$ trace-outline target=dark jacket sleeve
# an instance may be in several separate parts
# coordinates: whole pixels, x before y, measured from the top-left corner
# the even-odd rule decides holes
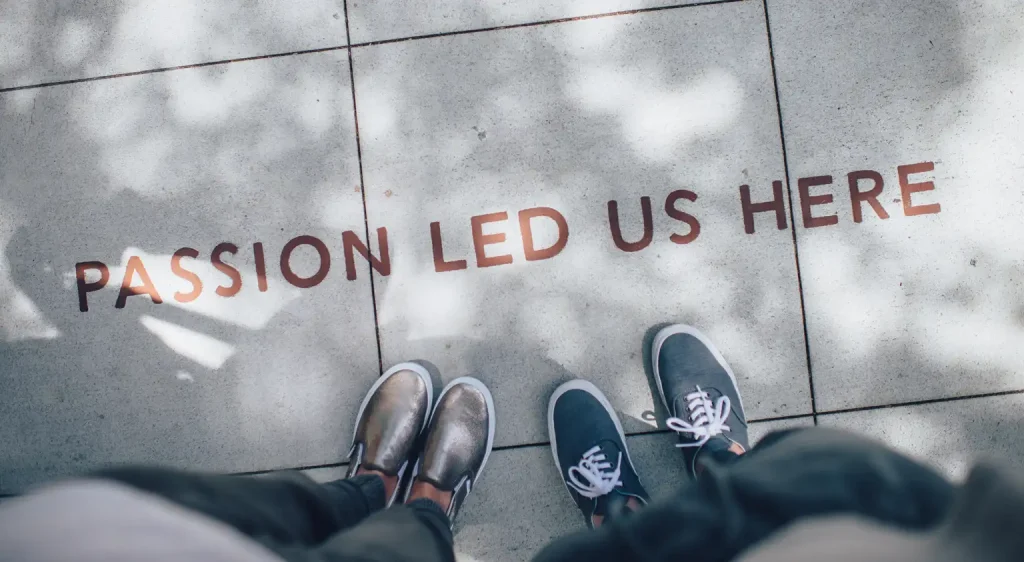
[[[851,514],[900,529],[927,529],[937,525],[948,511],[954,487],[934,471],[876,442],[837,430],[814,428],[771,434],[738,461],[727,466],[709,466],[699,481],[685,484],[677,493],[621,520],[614,521],[593,532],[583,532],[555,541],[536,558],[544,562],[577,560],[593,562],[616,560],[672,561],[685,560],[709,562],[730,560],[780,529],[801,519],[830,515]]]

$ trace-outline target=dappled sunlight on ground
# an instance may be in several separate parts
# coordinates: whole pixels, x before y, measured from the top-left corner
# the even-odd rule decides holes
[[[497,453],[459,526],[460,560],[525,559],[553,533],[575,529],[565,498],[540,495],[511,503],[506,486],[553,488],[544,414],[549,392],[566,379],[585,377],[606,391],[661,490],[679,478],[648,366],[651,329],[668,322],[693,323],[713,339],[737,373],[748,415],[759,429],[819,423],[867,432],[960,478],[977,455],[994,455],[1020,465],[1020,391],[1024,391],[1023,130],[1021,10],[998,0],[881,1],[738,0],[698,6],[649,0],[382,3],[357,0],[163,5],[147,0],[68,5],[42,0],[0,6],[0,421],[0,496],[46,479],[113,462],[148,462],[232,472],[256,472],[300,466],[336,472],[346,451],[354,410],[383,367],[411,358],[431,361],[446,381],[469,373],[488,383],[497,401]],[[852,200],[848,173],[875,171],[884,183],[875,205]],[[746,217],[740,185],[765,209]],[[873,175],[853,185],[863,195]]]

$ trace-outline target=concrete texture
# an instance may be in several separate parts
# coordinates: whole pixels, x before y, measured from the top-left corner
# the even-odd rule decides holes
[[[479,482],[456,524],[455,543],[457,556],[460,562],[479,560],[526,560],[554,539],[585,528],[582,514],[572,501],[555,467],[550,448],[546,445],[499,451],[493,454]],[[677,441],[674,433],[657,433],[627,437],[630,454],[647,491],[655,501],[669,495],[687,481],[681,454],[674,445]],[[749,434],[752,444],[773,430],[813,425],[809,418],[751,424]]]
[[[498,446],[544,441],[546,399],[560,382],[581,376],[600,386],[624,415],[627,431],[650,430],[655,401],[643,361],[645,332],[659,323],[684,321],[700,327],[718,343],[746,391],[750,419],[811,413],[791,234],[760,218],[755,236],[744,233],[738,185],[749,181],[756,200],[771,198],[771,180],[783,176],[767,45],[760,40],[765,19],[759,4],[746,2],[376,46],[355,50],[354,59],[369,227],[386,227],[394,258],[389,277],[375,276],[382,353],[385,364],[420,356],[435,362],[446,379],[471,373],[490,385],[497,400]],[[563,250],[550,259],[527,261],[517,212],[533,207],[551,207],[564,215],[569,236]],[[647,248],[625,253],[613,243],[607,202],[618,201],[624,241],[641,240],[641,196],[651,199],[653,239]],[[511,255],[509,264],[481,268],[474,251],[471,216],[502,212],[505,218],[482,226],[483,234],[505,233],[505,241],[486,246],[486,256]],[[688,244],[673,243],[670,236],[695,232],[664,212],[668,194],[689,189],[697,199],[675,203],[699,221],[699,236]],[[463,270],[437,272],[430,223],[439,222],[444,260],[468,260]],[[533,220],[535,247],[547,248],[559,238],[553,219]]]
[[[837,427],[873,436],[916,458],[937,468],[951,478],[962,480],[977,461],[983,459],[1017,469],[1024,468],[1024,438],[1020,431],[1021,412],[1024,407],[1024,395],[1011,395],[969,399],[820,416],[819,425]]]
[[[346,44],[344,7],[342,0],[272,0],[255,3],[236,0],[205,2],[198,0],[161,1],[157,0],[64,2],[60,0],[36,0],[28,2],[5,2],[0,5],[0,88],[11,87],[168,67],[342,45]]]
[[[349,3],[352,43],[359,43],[441,33],[448,33],[503,26],[528,24],[540,21],[583,17],[631,10],[699,3],[700,0],[585,0],[580,1],[560,0],[544,0],[524,2],[476,2],[469,0],[444,0],[428,2],[403,1],[399,2],[375,2],[371,0],[355,0]]]
[[[296,60],[278,59],[2,94],[0,243],[6,249],[0,267],[1,300],[0,436],[2,491],[110,462],[147,462],[234,472],[336,463],[348,445],[353,412],[379,372],[368,272],[347,281],[340,232],[364,230],[346,56],[329,52]],[[279,263],[284,244],[295,236],[319,236],[334,255],[333,267],[321,285],[300,290],[283,279]],[[123,309],[114,307],[131,256],[138,256],[164,303],[155,305],[148,295],[129,296]],[[108,288],[88,294],[88,312],[80,312],[74,264],[96,259],[109,265]],[[238,255],[223,258],[242,272],[240,293],[225,298],[214,291],[234,283],[209,263],[212,250],[223,241],[238,245]],[[184,246],[198,250],[200,259],[184,258],[182,266],[198,274],[204,288],[195,302],[178,303],[174,293],[189,293],[193,286],[171,273],[171,254]],[[308,245],[295,250],[290,263],[296,275],[307,277],[317,270],[316,252]],[[253,243],[264,244],[267,292],[259,291]],[[89,271],[86,282],[99,277],[99,271]],[[143,285],[137,272],[129,283]]]
[[[325,483],[345,478],[347,473],[348,463],[340,464],[321,467],[297,470],[317,483]],[[282,471],[277,471],[261,472],[254,475],[257,477],[272,477],[287,472],[291,472],[295,469],[286,469]]]
[[[1024,263],[1019,258],[1024,236],[1018,220],[1024,215],[1023,164],[1020,154],[1024,141],[1024,101],[1019,94],[1024,78],[1024,39],[1018,31],[1024,22],[1024,12],[1018,4],[993,1],[874,1],[847,3],[819,0],[772,0],[769,5],[792,189],[797,198],[797,178],[832,174],[835,184],[812,188],[811,195],[834,194],[834,204],[813,207],[814,216],[838,214],[838,225],[797,229],[817,408],[827,410],[1024,388]],[[890,218],[883,220],[865,203],[862,223],[854,223],[846,174],[864,169],[879,171],[885,183],[879,203]],[[905,216],[897,166],[933,161],[934,171],[910,175],[909,183],[932,182],[935,189],[912,194],[912,206],[939,204],[939,213]],[[874,183],[865,180],[860,190],[867,191]]]
[[[347,472],[347,465],[337,465],[335,466],[323,467],[310,469],[306,469],[301,471],[307,476],[317,482],[324,483],[344,478]]]
[[[543,421],[548,395],[563,380],[582,376],[601,386],[623,418],[641,473],[656,494],[668,492],[682,475],[670,434],[652,432],[661,417],[645,351],[653,330],[665,322],[692,322],[711,336],[736,371],[751,419],[818,414],[820,423],[870,433],[959,477],[979,454],[1022,464],[1018,414],[1024,385],[1024,238],[1022,66],[1024,10],[1000,0],[738,0],[698,6],[654,0],[393,3],[334,0],[157,4],[152,1],[65,4],[47,0],[0,4],[0,498],[41,481],[115,462],[158,463],[251,474],[300,467],[320,482],[341,476],[356,407],[382,366],[410,358],[432,361],[447,380],[470,373],[489,383],[498,404],[498,448],[459,521],[457,542],[462,560],[524,560],[552,537],[583,526],[552,468]],[[322,239],[333,261],[325,279],[310,289],[288,283],[279,265],[284,244],[302,234]],[[549,256],[528,253],[520,210],[553,208],[566,220],[567,244]],[[875,170],[885,185],[876,202],[886,220],[866,201],[856,223],[846,174]],[[108,287],[88,294],[89,312],[79,311],[75,264],[95,259],[108,264]],[[164,304],[141,294],[114,305],[131,256],[140,258]],[[647,196],[652,216],[649,245],[627,253],[612,240],[608,203],[616,200],[624,242],[642,241],[641,198]],[[227,241],[240,248],[224,260],[241,270],[242,290],[229,298],[214,292],[233,281],[210,262],[212,249]],[[739,186],[750,185],[751,203],[769,202],[778,180],[784,230],[774,212],[758,212],[747,234]],[[170,268],[171,254],[186,246],[199,253],[181,263],[204,283],[197,301],[177,302],[192,286]],[[552,217],[530,221],[534,250],[548,248],[561,238]],[[389,260],[371,269],[351,244],[365,241],[380,258],[377,229],[386,229]],[[317,272],[317,253],[304,244],[289,261],[300,280]],[[254,242],[263,243],[267,290],[261,291]],[[899,166],[933,163],[904,170],[910,203],[901,190]],[[436,222],[442,256],[435,259],[430,224]],[[480,268],[482,261],[508,254],[512,263]],[[345,48],[347,22],[356,48]]]

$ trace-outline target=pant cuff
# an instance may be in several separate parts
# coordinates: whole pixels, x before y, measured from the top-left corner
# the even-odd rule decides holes
[[[365,503],[365,509],[364,514],[368,515],[384,508],[386,504],[385,487],[382,477],[372,474],[362,474],[350,478],[333,481],[323,485],[339,492],[345,503],[350,502],[353,495],[357,496],[363,499]]]
[[[435,502],[428,499],[422,498],[410,502],[406,504],[422,522],[428,526],[438,539],[449,546],[453,544],[452,523],[443,509]]]

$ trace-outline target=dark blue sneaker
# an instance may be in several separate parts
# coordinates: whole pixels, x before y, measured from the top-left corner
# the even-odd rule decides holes
[[[689,473],[695,478],[698,471],[697,457],[704,450],[722,452],[739,448],[744,452],[749,449],[747,425],[742,401],[733,372],[723,357],[706,336],[693,327],[678,324],[661,329],[654,338],[651,356],[655,377],[661,397],[671,417],[666,421],[666,425],[680,435],[678,447],[682,448]]]
[[[595,515],[608,520],[622,516],[632,511],[628,503],[630,498],[634,498],[642,505],[646,505],[649,497],[642,485],[630,458],[621,424],[607,398],[590,382],[575,379],[562,385],[553,394],[549,402],[548,419],[550,441],[555,463],[570,495],[582,512],[589,528],[595,527]]]

